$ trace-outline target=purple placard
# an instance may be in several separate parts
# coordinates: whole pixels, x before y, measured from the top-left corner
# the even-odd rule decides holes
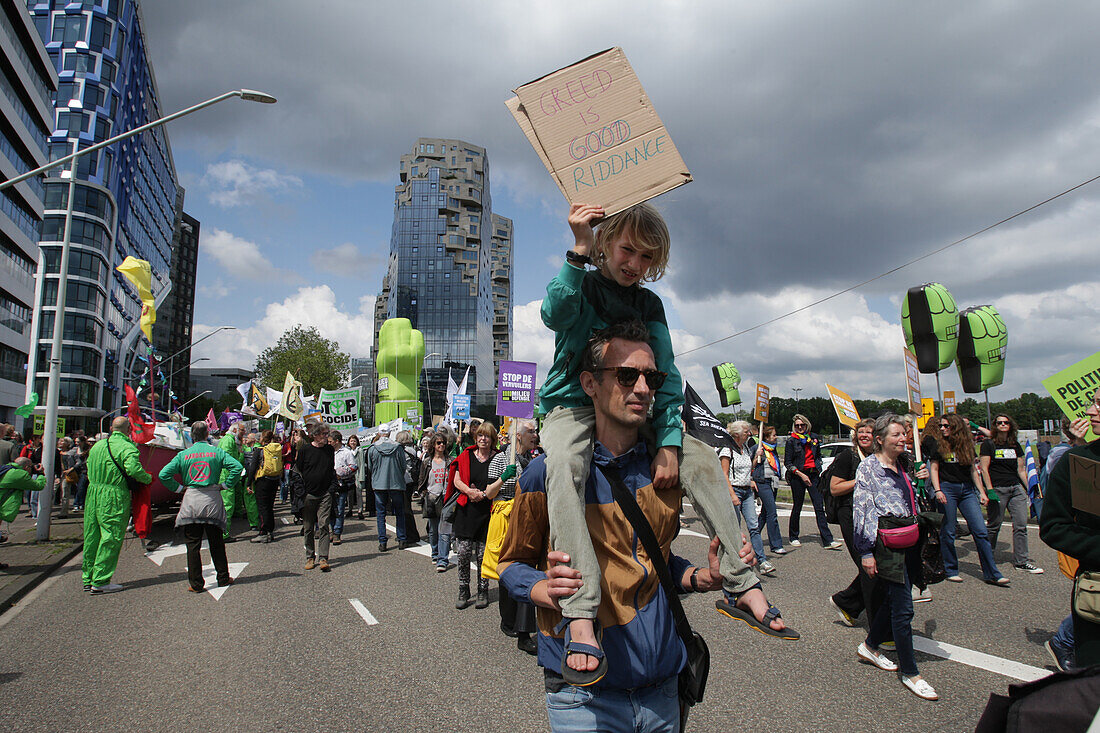
[[[537,364],[532,362],[500,361],[497,396],[496,415],[517,418],[533,418],[534,402],[537,395],[535,384]]]

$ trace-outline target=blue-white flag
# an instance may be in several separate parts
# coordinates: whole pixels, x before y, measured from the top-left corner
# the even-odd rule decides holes
[[[1026,471],[1028,482],[1028,493],[1031,505],[1031,511],[1037,518],[1042,505],[1042,497],[1039,488],[1039,477],[1030,440],[1027,440],[1025,448],[1025,459]]]

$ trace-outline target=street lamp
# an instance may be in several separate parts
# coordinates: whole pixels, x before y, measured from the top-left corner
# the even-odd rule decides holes
[[[797,413],[799,405],[799,394],[803,388],[792,388],[792,390],[796,396],[796,404],[795,408]]]
[[[165,379],[165,402],[169,408],[164,411],[171,413],[171,408],[170,402],[171,396],[171,380],[174,375],[188,368],[198,362],[211,360],[207,357],[202,357],[192,361],[188,364],[170,373]],[[151,392],[156,388],[151,382],[150,386]]]
[[[252,90],[240,89],[227,92],[185,109],[153,121],[81,150],[78,137],[73,143],[73,153],[0,184],[0,191],[16,183],[68,162],[70,162],[66,214],[59,271],[53,335],[50,356],[50,367],[46,400],[43,441],[43,470],[47,481],[44,490],[40,492],[36,541],[49,540],[50,516],[53,499],[53,484],[55,476],[56,437],[62,353],[62,342],[69,263],[69,255],[75,193],[75,186],[78,158],[82,156],[209,106],[233,97],[264,103],[275,103],[275,97]],[[35,375],[31,374],[27,377],[33,381]]]

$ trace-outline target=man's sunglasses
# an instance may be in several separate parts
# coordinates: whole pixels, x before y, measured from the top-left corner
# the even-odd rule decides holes
[[[634,386],[640,376],[644,376],[647,386],[652,390],[657,390],[662,386],[669,374],[653,369],[644,371],[633,367],[620,366],[618,367],[605,367],[596,369],[595,371],[613,371],[619,384],[625,387],[630,388]]]

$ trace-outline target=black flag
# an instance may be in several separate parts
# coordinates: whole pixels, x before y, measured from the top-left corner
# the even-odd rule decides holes
[[[718,420],[707,407],[689,383],[685,383],[685,401],[682,413],[682,417],[688,432],[691,436],[715,448],[734,447],[733,439]]]

